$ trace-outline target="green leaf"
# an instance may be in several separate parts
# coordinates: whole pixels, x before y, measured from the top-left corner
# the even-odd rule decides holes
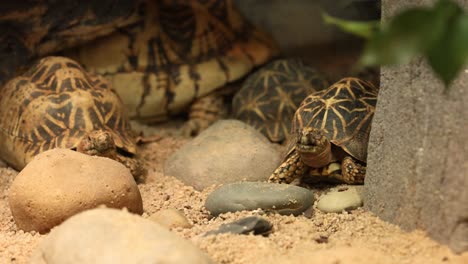
[[[363,65],[387,65],[408,63],[414,57],[421,54],[425,54],[444,37],[447,28],[449,23],[454,16],[462,12],[461,8],[451,1],[447,0],[439,0],[433,8],[415,8],[409,9],[392,18],[389,24],[382,26],[382,30],[373,36],[367,44],[363,55],[360,62]]]
[[[428,60],[430,65],[434,71],[442,80],[447,88],[466,64],[468,59],[468,14],[458,14],[449,24],[443,37],[438,40],[435,44],[427,53]]]
[[[369,38],[377,31],[381,21],[365,21],[367,22],[359,21],[354,21],[341,19],[330,16],[326,12],[322,11],[322,17],[325,24],[335,25],[344,31],[364,38]]]
[[[361,59],[362,65],[382,65],[407,63],[415,56],[428,49],[433,45],[434,41],[438,39],[443,32],[443,21],[436,18],[431,10],[419,8],[421,9],[411,9],[404,12],[397,16],[386,26],[367,43],[364,53]]]

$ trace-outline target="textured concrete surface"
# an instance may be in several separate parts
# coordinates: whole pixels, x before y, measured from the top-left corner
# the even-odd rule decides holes
[[[383,67],[381,78],[381,88],[369,144],[368,171],[365,183],[365,206],[383,219],[399,225],[405,229],[410,230],[419,228],[425,230],[435,239],[450,246],[456,252],[468,251],[468,95],[468,69],[464,70],[449,91],[445,93],[442,83],[435,77],[423,59],[416,59],[411,64],[397,67]],[[410,6],[407,0],[383,0],[382,12],[385,19]],[[428,5],[436,1],[410,1],[414,4]],[[457,1],[467,7],[468,1]]]

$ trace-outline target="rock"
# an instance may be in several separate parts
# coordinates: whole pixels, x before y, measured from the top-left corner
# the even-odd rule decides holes
[[[418,58],[410,63],[396,67],[382,67],[381,84],[376,111],[374,116],[368,149],[367,174],[365,181],[364,203],[366,208],[382,219],[398,225],[406,230],[421,229],[426,231],[432,238],[449,246],[456,252],[468,251],[468,118],[468,84],[468,73],[465,68],[447,90],[430,68],[424,59]],[[382,5],[383,20],[388,20],[401,11],[413,6],[414,1],[396,0],[383,0]],[[431,0],[418,1],[419,5],[432,6],[435,1]],[[468,6],[468,1],[456,1],[466,10]]]
[[[126,207],[131,212],[139,214],[143,213],[142,204],[142,199],[138,188],[132,176],[127,168],[119,162],[106,158],[87,155],[66,149],[52,149],[38,155],[18,174],[11,186],[9,193],[9,201],[12,214],[18,228],[25,231],[30,231],[34,230],[43,233],[49,230],[71,216],[79,212],[102,205],[114,208],[121,208]]]
[[[149,219],[165,227],[170,228],[180,227],[183,228],[188,228],[192,227],[192,225],[185,216],[179,210],[173,209],[163,209],[151,215],[148,219]]]
[[[228,184],[218,188],[209,194],[205,203],[205,207],[212,215],[216,216],[222,213],[239,211],[244,210],[254,210],[260,208],[264,210],[275,211],[280,214],[287,215],[291,214],[295,215],[299,215],[312,205],[314,200],[313,194],[310,190],[300,187],[291,185],[260,182],[241,182]]]
[[[222,224],[217,230],[213,230],[206,233],[205,236],[225,233],[240,234],[249,234],[251,233],[255,235],[267,235],[271,232],[272,228],[272,224],[270,222],[263,218],[255,216],[249,216],[227,224]]]
[[[274,146],[258,131],[242,122],[235,120],[222,120],[217,122],[189,142],[168,158],[165,164],[165,174],[174,176],[186,184],[192,186],[197,190],[201,190],[214,184],[222,184],[241,181],[241,180],[256,181],[262,181],[267,180],[270,175],[280,162],[280,154]]]
[[[317,203],[317,208],[323,212],[332,213],[340,213],[344,211],[350,211],[362,206],[363,205],[362,192],[362,186],[349,186],[343,187],[335,188],[320,197]]]
[[[213,263],[206,255],[190,242],[180,237],[154,222],[136,215],[119,210],[104,208],[98,208],[79,213],[52,230],[48,236],[41,242],[37,250],[33,255],[32,263],[62,264],[60,263],[74,264],[97,263],[106,264],[123,263],[127,264],[138,263]]]

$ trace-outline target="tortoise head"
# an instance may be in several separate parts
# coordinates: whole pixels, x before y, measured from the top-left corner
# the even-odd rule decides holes
[[[297,135],[295,147],[298,152],[301,158],[302,162],[308,166],[314,168],[319,168],[323,167],[327,165],[332,161],[331,144],[329,140],[325,135],[321,129],[310,127],[306,127],[299,130]]]
[[[77,151],[86,154],[93,156],[99,156],[106,157],[114,159],[117,153],[116,150],[116,146],[113,138],[110,132],[103,130],[95,130],[88,133],[80,142],[77,147]]]

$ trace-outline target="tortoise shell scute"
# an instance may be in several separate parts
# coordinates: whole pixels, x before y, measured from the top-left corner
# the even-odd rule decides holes
[[[302,101],[307,95],[327,87],[328,83],[326,79],[315,69],[306,65],[300,59],[282,59],[271,62],[247,78],[242,87],[233,98],[233,109],[234,117],[243,121],[254,127],[274,142],[280,142],[289,136],[292,117]]]

